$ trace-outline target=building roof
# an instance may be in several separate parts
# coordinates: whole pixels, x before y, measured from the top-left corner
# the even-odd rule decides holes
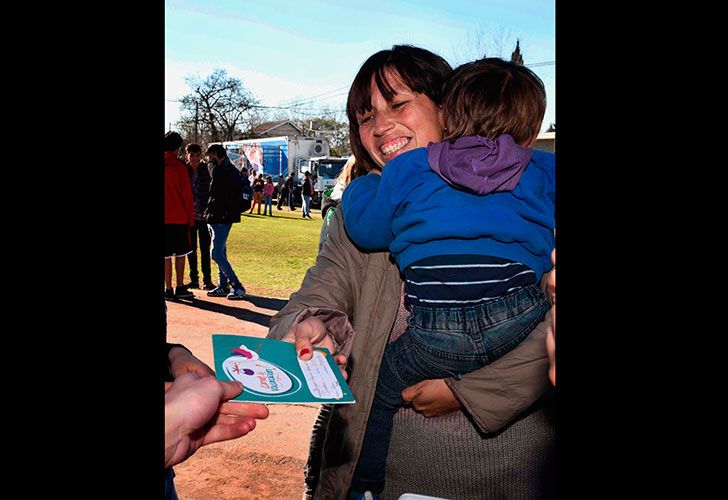
[[[304,135],[302,130],[292,122],[289,120],[279,120],[270,122],[262,123],[256,126],[251,129],[251,134],[256,135],[270,134],[271,133],[285,125],[288,125],[294,128],[302,135]]]
[[[554,140],[555,138],[555,132],[544,132],[539,134],[538,133],[537,140]]]

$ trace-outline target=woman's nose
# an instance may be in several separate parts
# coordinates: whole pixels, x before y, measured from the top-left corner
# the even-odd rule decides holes
[[[374,117],[374,126],[373,130],[375,135],[379,136],[383,135],[390,130],[393,126],[393,122],[389,113],[383,112],[379,112]]]

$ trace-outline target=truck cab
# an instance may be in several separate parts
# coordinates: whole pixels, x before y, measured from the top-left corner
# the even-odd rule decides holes
[[[314,193],[312,197],[312,205],[316,207],[321,207],[322,196],[323,192],[334,186],[338,177],[348,158],[329,156],[321,156],[299,160],[297,177],[299,184],[303,182],[304,178],[304,172],[308,171],[311,172],[311,179],[314,185]]]

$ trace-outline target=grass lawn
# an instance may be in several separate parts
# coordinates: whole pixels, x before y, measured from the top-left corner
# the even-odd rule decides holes
[[[233,224],[227,243],[227,256],[236,274],[251,295],[255,295],[288,299],[289,295],[298,289],[307,270],[315,264],[319,236],[322,224],[320,210],[311,209],[312,219],[302,219],[300,206],[294,213],[285,208],[277,210],[274,202],[273,209],[273,217],[246,213],[241,216],[241,222]],[[217,265],[212,261],[213,282],[217,285]]]

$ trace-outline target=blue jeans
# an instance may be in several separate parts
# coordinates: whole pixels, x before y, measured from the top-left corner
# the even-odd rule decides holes
[[[164,496],[165,500],[178,500],[178,496],[177,496],[173,478],[175,477],[175,473],[171,467],[165,469],[165,483],[164,488],[165,492]]]
[[[272,216],[272,195],[268,196],[264,196],[264,210],[263,215],[266,215],[266,211],[268,211],[268,215]]]
[[[310,206],[312,197],[309,195],[304,195],[302,196],[303,200],[302,215],[305,216],[310,216]]]
[[[221,224],[207,224],[210,230],[212,247],[211,254],[212,258],[218,266],[219,270],[219,287],[226,288],[230,285],[236,286],[240,283],[232,267],[227,258],[226,249],[226,244],[232,225],[231,223],[223,223]]]
[[[402,405],[401,391],[422,380],[451,377],[459,379],[462,374],[478,369],[492,362],[516,347],[544,318],[549,308],[545,295],[535,283],[501,297],[475,306],[459,308],[440,308],[413,306],[406,331],[396,340],[387,345],[381,364],[374,398],[367,425],[361,454],[355,470],[351,488],[354,491],[379,493],[383,490],[385,467],[392,427],[392,418]]]

